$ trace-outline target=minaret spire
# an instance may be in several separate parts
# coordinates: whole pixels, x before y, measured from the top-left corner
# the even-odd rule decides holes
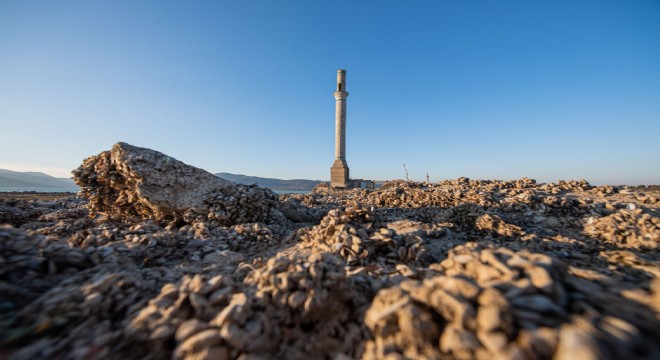
[[[337,71],[337,88],[334,94],[336,100],[335,123],[335,160],[331,169],[331,186],[337,188],[348,188],[350,183],[349,178],[349,169],[346,160],[346,100],[349,94],[346,90],[346,71],[341,69]]]

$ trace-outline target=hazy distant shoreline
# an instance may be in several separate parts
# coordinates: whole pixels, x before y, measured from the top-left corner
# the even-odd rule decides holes
[[[75,194],[80,190],[77,188],[0,188],[0,192],[5,193],[70,193]],[[311,190],[293,189],[270,189],[274,192],[278,194],[306,194],[312,191]]]
[[[75,193],[79,191],[79,187],[69,178],[56,178],[43,173],[33,172],[20,172],[4,169],[0,169],[0,192],[29,192],[52,193]],[[287,180],[272,178],[265,178],[243,175],[227,173],[217,173],[215,175],[236,183],[247,185],[257,184],[259,186],[268,188],[279,194],[303,194],[311,192],[312,189],[323,181],[317,180],[295,179]]]
[[[28,193],[77,193],[79,190],[79,188],[4,188],[0,187],[0,192],[7,193],[7,192]]]

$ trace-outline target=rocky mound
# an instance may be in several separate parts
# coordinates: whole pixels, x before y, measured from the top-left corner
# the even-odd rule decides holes
[[[189,223],[195,220],[206,220],[224,225],[229,225],[247,222],[266,221],[278,197],[270,190],[253,186],[238,185],[222,179],[212,174],[184,163],[154,150],[136,147],[125,143],[116,143],[112,149],[86,159],[80,167],[73,171],[75,183],[81,187],[81,195],[89,200],[89,211],[120,217],[136,216],[164,221],[173,221],[182,220]]]

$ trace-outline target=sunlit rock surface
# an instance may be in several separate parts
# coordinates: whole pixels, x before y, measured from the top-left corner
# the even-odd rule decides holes
[[[239,185],[222,179],[208,172],[186,164],[159,152],[122,143],[116,143],[112,149],[86,159],[80,167],[73,172],[75,181],[81,188],[81,195],[89,200],[89,209],[95,213],[103,213],[113,216],[139,216],[143,218],[152,218],[160,221],[181,219],[190,222],[195,219],[206,219],[226,225],[266,220],[277,199],[276,195],[269,190],[252,186]]]

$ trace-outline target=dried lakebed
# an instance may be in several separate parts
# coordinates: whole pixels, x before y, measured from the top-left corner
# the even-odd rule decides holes
[[[74,173],[82,195],[54,200],[0,199],[0,356],[15,359],[259,359],[282,358],[443,359],[571,359],[660,358],[660,193],[608,186],[595,187],[582,180],[539,185],[532,180],[484,181],[463,178],[431,184],[393,181],[376,190],[333,191],[321,185],[310,194],[276,195],[267,189],[230,183],[157,152],[121,143],[85,161]]]

